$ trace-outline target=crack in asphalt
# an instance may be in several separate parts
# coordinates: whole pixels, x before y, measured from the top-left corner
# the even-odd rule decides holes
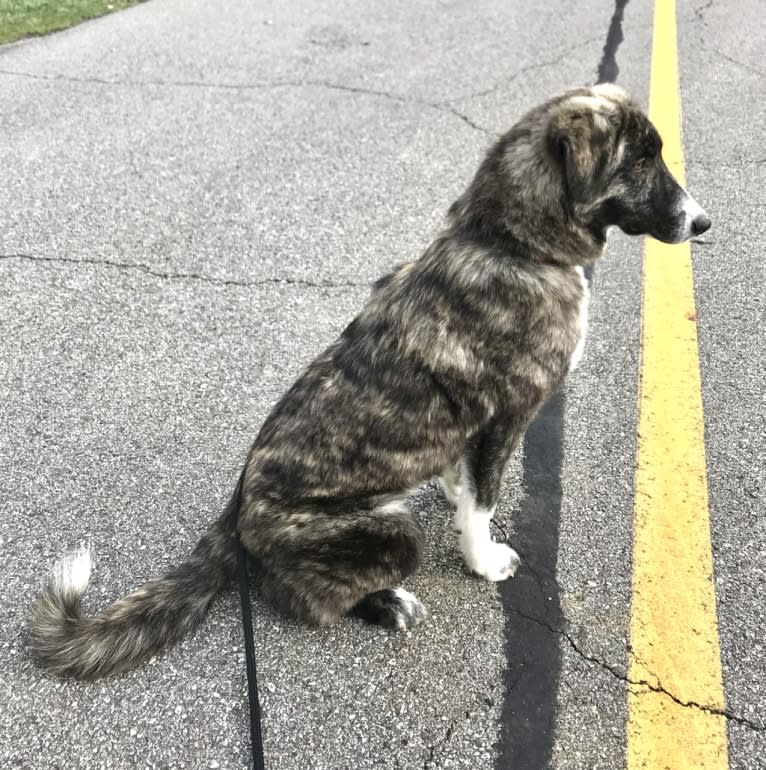
[[[485,134],[485,135],[495,137],[501,135],[479,124],[478,124],[469,117],[453,107],[436,103],[428,103],[429,106],[435,109],[455,116],[462,120],[472,128]]]
[[[466,710],[463,717],[454,717],[450,722],[441,738],[428,746],[428,755],[423,764],[423,770],[428,770],[436,759],[436,751],[450,741],[459,724],[470,720],[479,712],[483,710],[481,704],[477,704],[473,709]],[[480,701],[488,708],[495,706],[495,701],[489,696],[484,696]]]
[[[398,103],[422,106],[455,116],[473,129],[493,137],[496,133],[481,125],[449,104],[450,100],[438,102],[402,95],[380,89],[349,85],[325,80],[271,80],[253,83],[237,83],[171,80],[114,80],[92,77],[82,77],[62,75],[43,75],[20,71],[0,69],[0,74],[52,82],[60,81],[123,87],[142,87],[147,86],[164,87],[200,88],[238,91],[309,87],[322,88],[343,92],[380,97]]]
[[[523,75],[535,70],[544,68],[548,66],[552,66],[562,61],[567,55],[596,41],[601,39],[601,35],[592,37],[559,51],[553,58],[527,65],[518,70],[511,75],[498,81],[493,85],[484,89],[453,97],[434,103],[441,105],[451,104],[455,102],[470,100],[496,92],[501,88],[508,85]]]
[[[459,720],[455,719],[450,724],[441,740],[429,746],[429,754],[423,765],[424,770],[428,770],[432,765],[435,759],[435,753],[438,748],[449,742],[455,730]]]
[[[193,280],[221,286],[233,286],[245,288],[274,284],[281,284],[314,288],[367,288],[370,284],[366,282],[342,281],[318,281],[289,277],[274,277],[252,280],[227,279],[196,273],[169,272],[156,270],[142,263],[121,262],[103,259],[35,256],[23,253],[12,253],[10,254],[0,254],[0,261],[9,260],[16,260],[41,263],[92,265],[139,272],[165,280]]]
[[[693,12],[696,19],[706,25],[707,23],[705,17],[706,12],[712,7],[714,0],[708,0],[705,4],[694,8]]]
[[[285,81],[283,85],[296,86],[307,85],[360,94],[377,96],[401,103],[421,105],[442,112],[454,115],[471,127],[487,135],[494,135],[492,131],[485,127],[478,124],[465,114],[450,105],[448,100],[434,102],[412,97],[405,96],[384,90],[339,84],[329,81]]]
[[[752,72],[762,77],[766,76],[766,73],[754,66],[737,59],[719,49],[705,45],[701,42],[699,49],[716,55],[728,61]],[[692,21],[700,22],[707,28],[706,12],[713,6],[715,0],[708,0],[702,5],[698,6],[693,9],[693,17]]]
[[[759,724],[745,717],[738,716],[727,710],[694,701],[684,701],[664,687],[655,675],[656,684],[646,680],[634,680],[610,664],[581,650],[571,635],[565,629],[557,629],[541,619],[529,615],[515,608],[510,609],[516,615],[545,628],[552,633],[565,639],[573,650],[583,659],[600,667],[609,673],[615,678],[631,686],[646,689],[637,693],[650,691],[664,695],[679,705],[686,708],[694,708],[712,715],[721,716],[759,733],[766,732],[766,724]]]
[[[16,70],[0,69],[0,75],[5,75],[51,82],[65,82],[123,87],[140,87],[144,86],[217,89],[240,91],[279,88],[316,87],[345,92],[379,97],[403,104],[414,104],[452,115],[473,129],[489,136],[498,136],[496,132],[480,124],[454,106],[455,102],[470,100],[493,93],[527,73],[559,63],[569,54],[598,40],[601,36],[595,36],[558,51],[550,58],[527,65],[485,89],[434,101],[403,95],[381,89],[350,85],[324,80],[279,79],[248,83],[212,82],[188,80],[121,80],[101,78],[92,76],[84,77],[60,74],[56,75],[45,75]]]
[[[762,77],[766,76],[765,72],[749,64],[739,60],[727,54],[716,48],[707,46],[701,43],[700,49],[709,53],[713,53],[726,60]]]

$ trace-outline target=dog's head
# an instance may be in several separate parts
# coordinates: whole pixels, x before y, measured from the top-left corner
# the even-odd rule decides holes
[[[574,219],[594,233],[603,233],[608,226],[616,225],[629,235],[648,234],[666,243],[678,243],[706,231],[711,223],[706,213],[673,177],[661,157],[662,141],[655,127],[623,89],[611,84],[570,91],[549,103],[548,146],[549,154],[562,179],[563,205],[569,208]]]

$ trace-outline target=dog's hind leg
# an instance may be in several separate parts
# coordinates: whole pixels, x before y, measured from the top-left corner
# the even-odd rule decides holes
[[[425,617],[425,609],[414,596],[396,586],[419,567],[423,546],[423,531],[413,515],[400,504],[371,510],[342,513],[283,511],[258,517],[253,526],[246,526],[241,533],[242,542],[252,559],[258,582],[264,597],[285,613],[316,625],[328,625],[348,613],[378,624],[400,629],[416,625]]]

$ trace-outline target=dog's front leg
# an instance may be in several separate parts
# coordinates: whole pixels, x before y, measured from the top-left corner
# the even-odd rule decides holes
[[[496,419],[470,441],[461,464],[460,493],[455,516],[455,527],[460,533],[460,547],[467,566],[470,570],[490,581],[501,581],[513,576],[520,563],[519,555],[507,545],[493,541],[490,534],[490,522],[495,510],[505,469],[510,456],[522,437],[524,425],[510,419]]]

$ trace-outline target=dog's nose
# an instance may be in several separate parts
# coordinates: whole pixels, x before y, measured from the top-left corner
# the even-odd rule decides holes
[[[695,216],[692,221],[692,232],[694,236],[700,235],[708,230],[711,225],[711,220],[704,211]]]

